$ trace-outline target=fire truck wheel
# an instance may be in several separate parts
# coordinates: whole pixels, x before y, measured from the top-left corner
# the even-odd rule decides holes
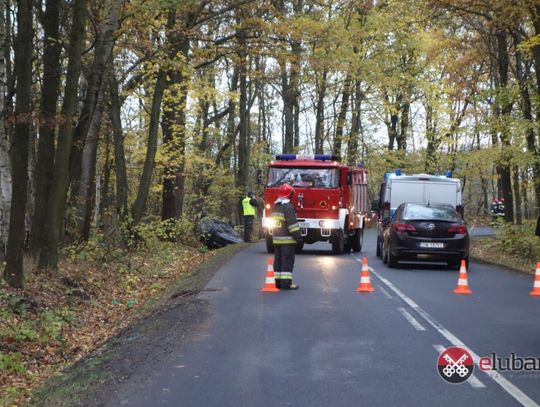
[[[332,253],[335,254],[342,254],[344,251],[344,238],[343,231],[341,230],[337,230],[333,236],[331,241],[332,247]]]
[[[351,247],[354,252],[359,252],[362,250],[363,240],[363,234],[364,230],[362,229],[356,229],[354,236],[352,238],[352,243]]]
[[[266,248],[268,253],[274,253],[274,247],[271,235],[267,235],[266,238]]]

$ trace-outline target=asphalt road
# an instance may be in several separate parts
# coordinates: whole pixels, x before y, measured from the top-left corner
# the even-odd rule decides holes
[[[438,373],[437,362],[441,349],[453,346],[465,347],[476,358],[493,354],[505,358],[513,352],[519,356],[540,358],[540,297],[531,297],[532,277],[492,266],[471,262],[468,279],[473,295],[454,295],[458,273],[440,267],[411,265],[389,270],[375,255],[375,230],[367,230],[362,253],[332,256],[329,243],[313,245],[296,257],[295,278],[301,290],[276,293],[260,293],[265,278],[267,254],[263,242],[254,244],[224,264],[199,297],[210,304],[210,317],[193,329],[164,362],[149,371],[137,371],[110,397],[110,406],[346,406],[432,406],[479,405],[502,406],[540,404],[540,371],[525,373],[515,371],[487,375],[476,366],[473,377],[463,384],[455,385],[445,382]],[[368,257],[374,293],[357,293],[362,256]]]

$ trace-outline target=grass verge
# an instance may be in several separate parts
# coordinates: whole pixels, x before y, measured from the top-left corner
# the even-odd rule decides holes
[[[535,270],[536,261],[540,261],[540,259],[535,259],[516,254],[508,250],[504,250],[501,246],[500,240],[496,237],[475,237],[471,239],[471,259],[488,264],[503,266],[513,270],[532,274]]]

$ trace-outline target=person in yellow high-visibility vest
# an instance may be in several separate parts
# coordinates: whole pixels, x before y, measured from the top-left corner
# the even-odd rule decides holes
[[[257,201],[254,197],[253,192],[248,192],[247,196],[242,200],[243,211],[244,225],[244,242],[250,242],[251,240],[253,225],[253,221],[256,214],[256,209],[258,205]]]

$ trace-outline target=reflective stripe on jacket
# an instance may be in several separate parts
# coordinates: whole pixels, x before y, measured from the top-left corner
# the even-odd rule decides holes
[[[251,204],[251,198],[249,197],[245,197],[242,202],[243,208],[243,215],[246,216],[253,216],[256,214],[256,210],[255,209]]]
[[[286,203],[276,202],[271,210],[271,217],[275,224],[272,231],[273,243],[274,245],[295,244],[301,238],[299,225],[297,221],[295,210],[291,203]]]

